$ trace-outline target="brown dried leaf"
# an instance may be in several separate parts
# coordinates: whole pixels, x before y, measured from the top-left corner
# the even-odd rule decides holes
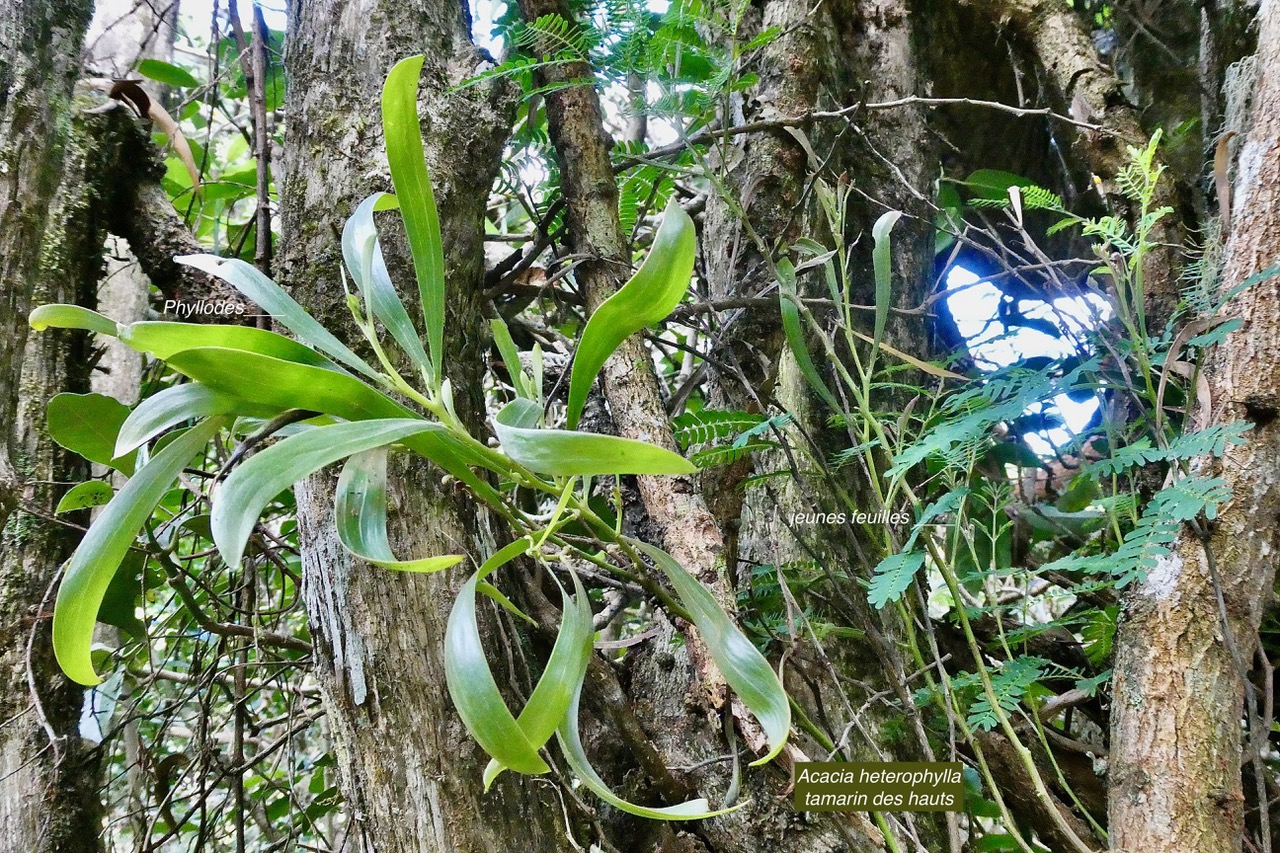
[[[1221,221],[1221,237],[1224,241],[1229,234],[1231,222],[1231,188],[1228,177],[1229,157],[1229,143],[1232,138],[1238,135],[1236,131],[1229,131],[1221,136],[1216,144],[1214,162],[1214,178],[1219,204],[1219,213]]]
[[[158,102],[150,101],[147,114],[153,122],[168,136],[176,154],[185,166],[191,178],[193,188],[199,190],[201,186],[199,169],[195,161],[191,150],[178,124]]]

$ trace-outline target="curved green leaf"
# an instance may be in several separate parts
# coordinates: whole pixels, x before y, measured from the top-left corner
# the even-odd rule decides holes
[[[538,623],[521,610],[493,585],[486,582],[477,582],[477,592],[485,595],[513,615],[535,628],[539,627]]]
[[[107,504],[112,498],[114,491],[110,484],[100,480],[90,480],[76,485],[61,498],[55,509],[56,514]]]
[[[131,452],[119,456],[115,453],[116,437],[129,414],[129,409],[113,397],[95,393],[83,394],[64,392],[54,396],[47,405],[47,426],[50,437],[61,446],[91,461],[131,474],[134,468],[135,456]]]
[[[782,258],[777,262],[776,267],[779,284],[779,303],[785,338],[801,373],[815,392],[836,412],[842,411],[839,403],[822,378],[811,358],[799,316],[795,269],[789,260]]]
[[[771,748],[769,753],[751,765],[767,763],[780,753],[789,735],[791,716],[789,700],[777,675],[762,654],[745,636],[704,586],[667,553],[651,545],[637,541],[636,545],[665,574],[690,614],[713,659],[728,683],[760,722]]]
[[[307,409],[351,421],[417,417],[414,412],[349,374],[285,361],[254,353],[218,348],[200,348],[177,353],[167,363],[180,372],[218,391],[266,406]],[[486,500],[497,503],[501,500],[491,486],[472,472],[469,466],[482,467],[504,476],[512,476],[512,469],[497,452],[484,452],[446,430],[432,431],[406,437],[406,445],[434,462]]]
[[[414,417],[410,410],[351,375],[317,366],[298,363],[259,353],[221,347],[197,347],[172,354],[165,360],[175,370],[219,392],[269,407],[309,409],[349,420]]]
[[[167,362],[178,371],[218,391],[266,406],[307,409],[351,421],[416,417],[416,413],[348,374],[285,361],[254,353],[218,348],[201,348],[181,352],[171,357]],[[434,430],[407,437],[403,443],[428,458],[490,503],[500,503],[501,499],[490,485],[471,471],[469,466],[482,467],[504,476],[512,476],[512,469],[498,452],[485,452],[446,430]]]
[[[507,707],[498,690],[481,643],[475,608],[477,575],[472,575],[458,593],[447,622],[444,646],[444,660],[448,692],[467,730],[486,752],[504,767],[526,774],[546,773],[550,768],[538,754],[539,746],[533,745]]]
[[[576,573],[571,573],[575,591],[573,598],[561,586],[562,606],[562,625],[544,671],[516,722],[530,744],[540,749],[564,722],[574,696],[584,680],[591,655],[595,631],[589,599]],[[499,759],[495,758],[484,771],[484,783],[486,790],[505,768]]]
[[[376,193],[363,200],[345,224],[342,237],[342,248],[345,264],[369,308],[407,355],[430,376],[433,369],[411,320],[391,281],[383,256],[373,215],[385,199],[394,198],[385,193]]]
[[[225,259],[208,254],[175,257],[177,262],[196,268],[224,280],[266,311],[301,340],[366,376],[377,379],[379,374],[305,311],[302,307],[277,284],[250,264],[235,258]]]
[[[525,555],[534,545],[533,539],[529,536],[525,536],[510,543],[492,555],[484,563],[477,572],[477,580],[482,581],[499,568],[516,558]]]
[[[443,426],[418,419],[395,419],[359,421],[316,427],[289,437],[255,454],[236,468],[216,490],[211,520],[214,541],[226,562],[233,568],[238,567],[250,535],[264,508],[274,497],[300,480],[345,457],[401,440],[418,433],[446,430]]]
[[[892,299],[892,257],[890,233],[902,215],[902,211],[892,210],[880,216],[874,225],[872,231],[874,244],[873,251],[873,265],[876,298],[873,341],[873,349],[878,348],[882,339]]]
[[[582,683],[578,683],[567,713],[561,726],[557,731],[557,739],[569,765],[585,786],[606,803],[626,813],[653,820],[680,820],[684,821],[705,819],[732,812],[743,806],[745,802],[726,809],[712,810],[708,801],[702,798],[694,799],[671,807],[655,808],[636,805],[620,798],[612,792],[604,781],[593,768],[582,745],[578,725],[579,706]]]
[[[117,337],[119,325],[113,320],[99,313],[77,305],[65,304],[46,304],[33,309],[28,316],[28,323],[35,331],[43,331],[50,327],[86,330]]]
[[[486,595],[512,614],[536,627],[536,622],[512,603],[493,586],[483,580],[490,574],[512,560],[527,553],[533,547],[534,542],[531,536],[525,536],[508,544],[492,555],[477,571],[477,591]]]
[[[418,80],[424,60],[421,55],[399,61],[388,74],[382,94],[382,115],[389,167],[404,223],[419,289],[425,321],[433,378],[439,382],[442,353],[445,304],[444,258],[437,210],[426,165],[417,104]]]
[[[490,319],[490,325],[496,346],[511,379],[513,387],[518,396],[538,401],[532,381],[523,369],[515,343],[505,322],[501,317]]]
[[[277,407],[257,404],[218,391],[198,383],[184,383],[163,390],[140,402],[124,421],[116,437],[114,451],[117,456],[129,453],[172,427],[188,420],[196,420],[218,415],[241,415],[269,419],[284,410]]]
[[[141,60],[137,69],[138,73],[145,77],[167,85],[179,88],[191,88],[199,86],[199,82],[189,71],[176,65],[156,59],[149,58]]]
[[[206,347],[219,347],[256,353],[284,360],[345,372],[325,356],[305,345],[279,334],[249,326],[183,323],[164,321],[147,321],[132,324],[122,328],[120,336],[122,341],[135,350],[150,354],[161,360],[167,360],[176,353],[191,349]]]
[[[225,423],[225,419],[217,418],[203,422],[172,441],[133,476],[94,521],[67,565],[54,607],[53,636],[55,655],[64,672],[78,683],[92,687],[101,681],[94,670],[90,654],[95,620],[101,603],[114,575],[145,522],[183,468],[208,442]]]
[[[582,333],[574,359],[569,392],[567,422],[570,429],[576,427],[592,383],[606,360],[628,336],[666,318],[682,300],[690,284],[696,253],[696,233],[693,221],[674,198],[668,204],[647,258],[632,278],[593,313]]]
[[[693,463],[681,456],[663,448],[640,441],[590,433],[538,428],[542,409],[528,399],[516,399],[504,407],[495,418],[495,428],[504,451],[514,461],[534,472],[559,476],[626,474],[688,474],[698,470]]]
[[[408,572],[427,573],[443,570],[462,561],[462,556],[451,555],[404,561],[397,560],[391,550],[387,529],[387,449],[382,446],[349,456],[337,483],[335,499],[335,522],[339,539],[343,546],[359,559],[389,569]]]

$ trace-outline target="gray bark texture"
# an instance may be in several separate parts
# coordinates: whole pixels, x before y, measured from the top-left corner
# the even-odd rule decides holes
[[[140,193],[159,191],[149,139],[132,115],[120,109],[107,114],[86,114],[100,99],[83,89],[63,103],[61,151],[55,155],[58,175],[38,238],[35,267],[26,283],[25,306],[6,320],[6,342],[26,338],[20,355],[9,365],[17,374],[7,405],[12,407],[12,420],[5,422],[5,435],[17,473],[19,504],[7,519],[0,545],[0,625],[3,636],[5,684],[0,692],[0,712],[9,723],[0,736],[5,762],[0,778],[2,826],[22,826],[32,850],[96,850],[100,818],[97,794],[99,751],[78,737],[82,690],[63,676],[53,657],[49,635],[56,576],[89,520],[85,512],[58,517],[53,513],[59,498],[71,485],[87,478],[91,471],[83,459],[58,447],[47,435],[45,409],[50,398],[63,391],[82,393],[91,391],[91,365],[98,361],[98,382],[120,396],[135,397],[138,362],[122,363],[113,369],[110,360],[96,360],[94,343],[85,333],[56,330],[28,335],[27,314],[36,305],[60,302],[97,308],[103,269],[103,245],[109,234],[139,233],[141,218],[128,218]],[[176,242],[188,250],[194,245],[165,197],[163,206],[147,207],[148,219],[185,236]],[[154,246],[140,252],[142,271],[153,273]],[[15,274],[11,296],[25,283]],[[19,245],[6,260],[17,260]]]
[[[173,263],[171,256],[198,250],[159,183],[163,168],[146,130],[126,108],[98,115],[87,111],[102,104],[103,94],[75,86],[91,4],[71,2],[25,2],[6,5],[0,13],[0,169],[0,271],[3,281],[0,344],[0,555],[0,739],[0,838],[8,851],[97,851],[101,826],[99,749],[78,735],[83,690],[60,674],[48,636],[57,574],[89,519],[85,511],[57,518],[53,511],[62,492],[91,473],[83,460],[59,448],[46,434],[45,405],[57,392],[89,392],[95,345],[86,334],[59,330],[30,335],[26,316],[34,306],[58,301],[97,308],[105,242],[109,233],[132,241],[141,270],[168,295],[217,295],[225,290]],[[136,362],[98,377],[122,397],[136,397]]]
[[[1272,277],[1250,287],[1228,306],[1227,313],[1244,321],[1211,358],[1208,399],[1197,399],[1198,417],[1223,422],[1246,420],[1254,424],[1245,444],[1230,447],[1209,473],[1224,477],[1234,495],[1200,537],[1188,529],[1176,550],[1158,564],[1128,597],[1117,640],[1112,728],[1110,819],[1112,849],[1126,853],[1203,853],[1242,850],[1246,808],[1240,768],[1266,749],[1267,732],[1241,726],[1241,707],[1260,713],[1264,699],[1245,687],[1260,652],[1257,633],[1265,608],[1272,600],[1280,538],[1280,352],[1275,343],[1280,327],[1280,279]],[[1251,125],[1238,152],[1232,229],[1226,240],[1222,286],[1230,289],[1280,258],[1280,10],[1274,2],[1262,4]],[[1248,791],[1253,808],[1259,792]]]
[[[445,247],[448,300],[446,374],[453,382],[460,417],[480,429],[485,418],[482,391],[487,335],[482,313],[482,219],[514,104],[508,89],[478,86],[453,95],[447,90],[483,68],[484,59],[471,44],[465,5],[438,0],[356,3],[308,0],[290,7],[288,132],[281,184],[283,215],[281,279],[316,317],[340,334],[351,327],[339,274],[341,225],[365,195],[390,188],[378,107],[384,77],[397,60],[424,52],[419,107]],[[429,853],[568,849],[557,787],[505,774],[485,796],[481,777],[488,758],[465,731],[446,694],[442,652],[445,622],[456,591],[472,569],[464,565],[436,576],[406,575],[355,563],[333,534],[332,481],[319,476],[297,488],[307,605],[350,821],[349,850]],[[421,461],[392,467],[393,543],[401,555],[488,554],[506,541],[475,503],[441,482],[441,473]],[[391,272],[409,306],[418,305],[412,270],[389,215],[383,241]]]
[[[85,336],[66,334],[28,336],[26,318],[31,306],[46,301],[82,302],[92,298],[101,235],[83,213],[89,188],[85,152],[74,143],[72,94],[81,38],[89,16],[89,3],[39,1],[7,4],[0,12],[0,254],[3,307],[0,311],[0,483],[5,495],[0,551],[0,742],[0,836],[6,849],[43,853],[98,850],[97,758],[94,750],[77,736],[82,690],[63,677],[53,660],[48,619],[55,577],[74,540],[69,529],[50,520],[63,481],[82,479],[86,470],[43,436],[44,402],[56,392],[87,385]]]
[[[53,197],[59,184],[67,136],[72,88],[78,72],[77,56],[91,4],[75,2],[51,3],[32,1],[7,4],[0,13],[0,146],[0,165],[4,179],[0,184],[0,279],[4,284],[0,315],[5,319],[5,332],[0,339],[0,423],[13,424],[17,404],[22,352],[27,336],[25,321],[38,273],[43,235]],[[0,510],[10,510],[18,497],[11,434],[0,435]]]

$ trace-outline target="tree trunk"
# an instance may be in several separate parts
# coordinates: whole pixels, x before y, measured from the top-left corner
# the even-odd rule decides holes
[[[512,96],[505,87],[477,86],[452,95],[447,90],[480,70],[482,57],[471,44],[465,5],[434,0],[350,4],[325,0],[291,6],[291,38],[286,59],[289,76],[289,125],[281,188],[283,281],[312,313],[338,332],[351,326],[339,275],[341,227],[360,199],[377,190],[390,190],[378,108],[383,80],[396,60],[425,52],[419,107],[444,240],[449,297],[446,330],[446,374],[452,380],[460,417],[476,429],[485,418],[482,390],[487,338],[482,312],[482,218],[511,119]],[[482,792],[482,771],[489,759],[465,731],[446,693],[442,649],[445,624],[456,590],[470,570],[464,566],[435,576],[407,575],[358,564],[342,549],[333,532],[331,479],[317,476],[297,489],[303,551],[305,594],[327,707],[356,849],[430,853],[568,849],[557,789],[504,774],[487,796]],[[404,556],[455,553],[486,556],[504,543],[500,527],[472,501],[441,482],[440,472],[421,462],[392,470],[392,541]],[[402,241],[383,237],[388,264],[410,307],[418,303]]]
[[[1267,749],[1267,731],[1257,731],[1254,689],[1246,693],[1248,675],[1259,651],[1257,633],[1265,606],[1271,601],[1280,541],[1280,354],[1275,342],[1280,329],[1280,279],[1270,277],[1248,288],[1229,305],[1226,313],[1244,320],[1212,357],[1209,376],[1210,399],[1196,400],[1201,414],[1220,422],[1247,421],[1254,425],[1244,444],[1228,448],[1215,472],[1233,488],[1233,496],[1201,537],[1187,529],[1176,551],[1161,559],[1129,597],[1117,641],[1112,729],[1110,818],[1112,849],[1129,853],[1202,853],[1241,850],[1246,808],[1240,768]],[[1239,154],[1232,229],[1225,247],[1224,288],[1234,287],[1269,265],[1280,253],[1280,7],[1266,2],[1261,11],[1252,122]],[[1241,731],[1241,706],[1245,696],[1250,725]],[[1268,838],[1259,838],[1259,849],[1269,849]],[[1256,808],[1257,791],[1247,793]]]
[[[748,9],[749,25],[737,34],[744,39],[772,24],[788,34],[766,50],[759,66],[763,83],[749,94],[763,115],[744,115],[738,102],[722,120],[725,125],[803,113],[813,108],[824,85],[864,71],[848,71],[846,49],[851,42],[862,61],[880,55],[881,73],[913,78],[912,55],[900,12],[886,10],[864,40],[851,34],[871,11],[846,8],[812,15],[808,5],[775,2]],[[617,196],[598,97],[592,88],[569,85],[547,95],[548,120],[565,194],[571,251],[588,259],[574,267],[590,310],[615,291],[631,258],[618,222]],[[718,749],[719,733],[705,723],[732,712],[748,746],[758,747],[751,721],[724,704],[723,687],[694,636],[674,668],[643,647],[627,655],[631,691],[645,710],[642,715],[668,766],[694,765],[707,750]],[[739,582],[737,538],[721,531],[736,530],[741,520],[731,503],[737,484],[704,477],[705,493],[695,481],[639,477],[640,496],[668,551],[732,608]],[[741,812],[699,824],[693,831],[706,850],[879,850],[886,844],[881,834],[862,814],[814,815],[802,825],[781,814],[791,807],[776,800],[779,780],[772,769],[747,770],[742,781],[752,800]],[[803,147],[781,130],[744,141],[751,153],[719,151],[722,159],[740,164],[728,176],[735,187],[751,187],[734,201],[768,217],[752,219],[773,249],[809,232],[809,221],[801,209],[807,163]],[[635,337],[618,350],[602,372],[605,395],[619,435],[672,444],[667,415],[645,346]],[[700,244],[710,272],[712,296],[754,295],[773,282],[732,208],[713,188]],[[778,363],[776,324],[754,324],[727,334],[719,343],[747,350],[737,363]],[[521,11],[528,22],[549,14],[573,20],[569,5],[554,0],[522,0]],[[543,68],[539,85],[566,84],[591,72],[584,67]],[[724,774],[714,770],[689,774],[701,794],[720,792]],[[871,652],[868,665],[854,676],[879,678],[885,657]],[[778,540],[778,529],[753,529],[749,523],[740,537]],[[914,150],[903,162],[910,172],[926,159]],[[841,43],[832,22],[850,31],[851,40]],[[794,760],[806,758],[794,745],[788,752]],[[902,113],[910,124],[915,111]],[[727,285],[742,280],[742,290]]]
[[[72,88],[78,72],[79,45],[89,18],[90,3],[33,1],[7,4],[0,12],[0,169],[7,177],[0,184],[0,280],[4,281],[0,360],[0,516],[5,521],[0,543],[0,815],[0,835],[8,849],[44,853],[97,850],[101,808],[97,798],[97,752],[77,734],[83,691],[63,676],[53,660],[48,621],[55,578],[74,541],[72,530],[50,520],[63,483],[84,478],[85,467],[44,436],[44,404],[53,393],[87,386],[86,336],[65,333],[28,338],[26,317],[32,305],[48,300],[92,304],[102,235],[83,211],[88,190],[86,151],[74,143]]]
[[[0,423],[12,424],[17,410],[22,352],[27,337],[26,316],[38,276],[42,235],[45,230],[54,193],[61,182],[73,82],[78,74],[77,53],[92,6],[85,1],[8,3],[0,13],[0,157],[6,179],[0,183],[0,280],[4,281],[3,298],[4,335],[0,335]],[[0,440],[0,519],[19,498],[12,437],[7,430]]]

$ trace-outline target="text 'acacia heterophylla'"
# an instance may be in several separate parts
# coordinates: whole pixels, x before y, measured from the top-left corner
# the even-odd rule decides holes
[[[378,193],[362,201],[341,234],[343,258],[355,292],[349,296],[353,316],[377,358],[375,368],[342,343],[269,278],[240,260],[198,254],[177,259],[230,283],[294,335],[293,339],[251,327],[149,322],[122,325],[80,306],[46,304],[31,313],[33,328],[75,328],[105,334],[161,361],[189,380],[144,400],[122,422],[115,439],[115,458],[143,449],[145,460],[97,517],[66,567],[54,610],[54,648],[63,671],[84,686],[101,682],[90,654],[94,625],[107,589],[123,558],[180,472],[216,438],[295,411],[300,421],[289,436],[240,462],[212,492],[211,534],[227,565],[238,568],[260,514],[276,495],[326,466],[345,460],[337,486],[335,521],[340,542],[359,559],[396,571],[435,572],[461,563],[463,554],[401,560],[392,553],[387,534],[387,459],[393,447],[424,456],[464,485],[522,535],[490,556],[461,587],[447,623],[444,656],[449,692],[468,731],[493,759],[485,773],[486,787],[503,769],[534,775],[550,770],[540,752],[554,734],[573,773],[601,799],[625,811],[648,818],[689,820],[719,814],[702,798],[665,808],[644,808],[616,797],[590,765],[578,735],[579,700],[594,641],[592,610],[581,580],[561,555],[584,547],[566,541],[558,531],[571,519],[588,526],[598,540],[639,566],[647,558],[675,589],[674,606],[695,625],[725,679],[760,721],[771,747],[759,764],[778,756],[790,731],[790,705],[774,670],[705,588],[670,556],[656,547],[630,539],[592,512],[587,501],[592,475],[690,474],[696,467],[677,453],[639,441],[574,431],[592,382],[611,353],[630,335],[667,317],[689,288],[696,250],[694,222],[674,201],[668,206],[647,258],[632,278],[591,316],[577,343],[569,390],[568,430],[545,428],[542,377],[525,370],[505,325],[493,321],[495,338],[517,394],[493,419],[499,448],[468,432],[456,415],[442,357],[446,290],[440,229],[422,144],[416,98],[421,56],[397,63],[384,84],[382,111],[394,195]],[[563,569],[561,626],[543,674],[517,717],[502,699],[482,647],[475,611],[478,592],[513,610],[515,606],[487,579],[504,564],[526,555]],[[399,209],[415,270],[426,333],[425,346],[391,281],[382,253],[374,212]],[[522,513],[505,489],[530,489],[555,507],[549,518]],[[410,381],[394,367],[378,327],[395,342],[419,375]],[[496,475],[497,489],[478,470]]]

